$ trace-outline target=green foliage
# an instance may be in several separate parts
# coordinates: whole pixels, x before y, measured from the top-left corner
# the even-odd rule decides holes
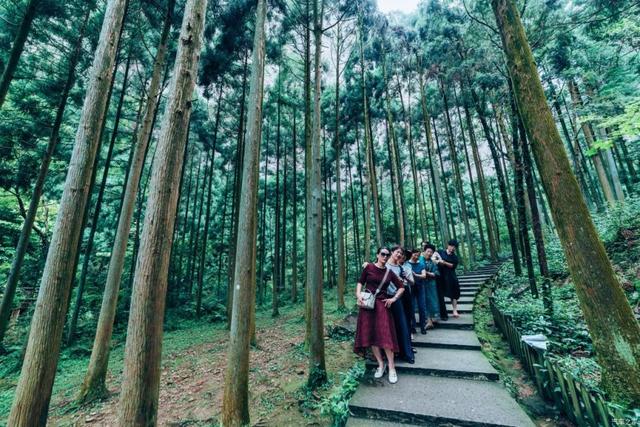
[[[546,249],[554,276],[551,286],[554,314],[550,320],[545,314],[542,299],[533,299],[527,289],[527,277],[515,277],[511,261],[499,271],[495,293],[496,303],[502,312],[511,316],[515,325],[522,334],[544,334],[549,340],[548,355],[559,365],[594,390],[600,390],[601,370],[595,359],[592,343],[580,308],[574,285],[570,279],[559,242],[553,239],[547,239]],[[640,198],[628,198],[626,203],[611,208],[599,215],[593,216],[596,227],[604,242],[619,279],[633,307],[637,307],[640,298],[638,274],[640,270],[640,220],[637,214],[640,208]]]
[[[342,382],[331,395],[320,402],[320,407],[322,415],[330,415],[332,419],[332,427],[344,427],[349,416],[349,401],[351,397],[355,392],[359,384],[360,379],[364,376],[365,370],[365,366],[362,361],[358,361],[349,371],[341,374],[342,378]]]

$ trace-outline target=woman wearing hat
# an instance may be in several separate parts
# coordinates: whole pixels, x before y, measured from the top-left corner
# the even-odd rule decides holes
[[[457,308],[457,301],[460,297],[460,288],[458,279],[455,270],[459,262],[459,260],[455,252],[458,246],[458,240],[452,239],[448,242],[446,250],[439,250],[438,253],[440,255],[438,263],[439,271],[440,272],[439,283],[442,293],[445,297],[450,298],[453,310],[453,317],[458,319],[459,315]],[[446,306],[441,308],[441,315],[447,313]]]

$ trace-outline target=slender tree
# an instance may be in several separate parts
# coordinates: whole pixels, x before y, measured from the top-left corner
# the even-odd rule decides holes
[[[341,25],[338,21],[336,28],[336,41],[335,45],[336,49],[336,65],[335,107],[335,121],[334,142],[335,158],[336,180],[336,206],[337,228],[337,285],[338,307],[345,308],[344,295],[346,284],[346,276],[344,234],[345,234],[343,216],[342,196],[341,159],[340,124],[340,103],[341,49],[343,42],[341,38]]]
[[[89,268],[89,263],[93,249],[94,240],[97,229],[105,191],[118,131],[125,94],[127,90],[130,66],[131,62],[131,51],[130,51],[126,62],[120,95],[116,109],[113,127],[103,169],[102,176],[91,222],[91,226],[85,250],[81,272],[76,292],[76,301],[74,306],[69,324],[66,341],[67,345],[71,345],[75,337],[76,330]]]
[[[45,425],[61,342],[65,315],[67,310],[77,245],[81,234],[82,218],[88,194],[88,187],[99,142],[99,136],[107,100],[107,94],[113,77],[115,57],[128,0],[110,0],[107,5],[90,75],[73,151],[40,285],[36,307],[32,320],[26,352],[8,423],[13,426]]]
[[[125,362],[119,406],[119,424],[125,426],[139,426],[156,425],[157,419],[162,333],[172,235],[177,205],[177,191],[170,191],[178,185],[184,158],[187,131],[189,122],[204,27],[207,0],[188,0],[185,7],[176,59],[169,88],[169,94],[156,149],[156,155],[153,161],[144,221],[144,233],[141,240],[136,266],[125,350]]]
[[[306,257],[306,285],[308,289],[307,298],[307,323],[309,350],[309,371],[308,384],[312,389],[326,382],[327,377],[325,364],[323,304],[322,231],[322,183],[321,168],[322,164],[321,147],[321,60],[323,28],[324,0],[313,0],[314,63],[313,67],[314,81],[313,122],[307,184],[306,237],[307,246]]]
[[[255,314],[254,309],[256,270],[257,201],[258,189],[260,143],[262,127],[262,100],[264,76],[266,1],[258,0],[256,14],[249,100],[249,108],[244,146],[243,177],[240,194],[239,227],[243,232],[238,234],[234,279],[234,293],[229,346],[227,357],[222,414],[222,426],[247,426],[250,422],[249,413],[248,379],[249,371],[249,348],[251,336],[251,322]]]

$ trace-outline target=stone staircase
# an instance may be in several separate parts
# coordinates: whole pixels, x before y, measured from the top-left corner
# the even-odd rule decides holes
[[[460,276],[461,296],[458,307],[461,316],[456,320],[450,316],[448,321],[440,322],[440,326],[424,335],[416,334],[414,344],[418,351],[413,365],[403,362],[396,362],[399,381],[393,385],[388,382],[386,374],[380,381],[373,378],[374,363],[349,403],[352,416],[347,423],[347,427],[359,427],[363,426],[384,427],[405,425],[440,426],[498,426],[533,427],[533,423],[522,409],[498,380],[500,376],[480,351],[481,346],[473,329],[473,303],[475,295],[482,284],[496,273],[499,264],[493,264]]]

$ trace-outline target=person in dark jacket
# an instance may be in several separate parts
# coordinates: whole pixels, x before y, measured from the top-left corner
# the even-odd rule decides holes
[[[460,297],[460,288],[458,279],[455,271],[459,263],[459,259],[456,254],[456,250],[458,246],[458,240],[452,239],[448,242],[446,250],[438,250],[439,257],[437,261],[440,274],[438,281],[439,289],[442,296],[450,299],[452,307],[452,314],[454,318],[458,318],[459,314],[457,310],[457,301]],[[447,316],[446,306],[441,307],[441,318],[443,315]]]

